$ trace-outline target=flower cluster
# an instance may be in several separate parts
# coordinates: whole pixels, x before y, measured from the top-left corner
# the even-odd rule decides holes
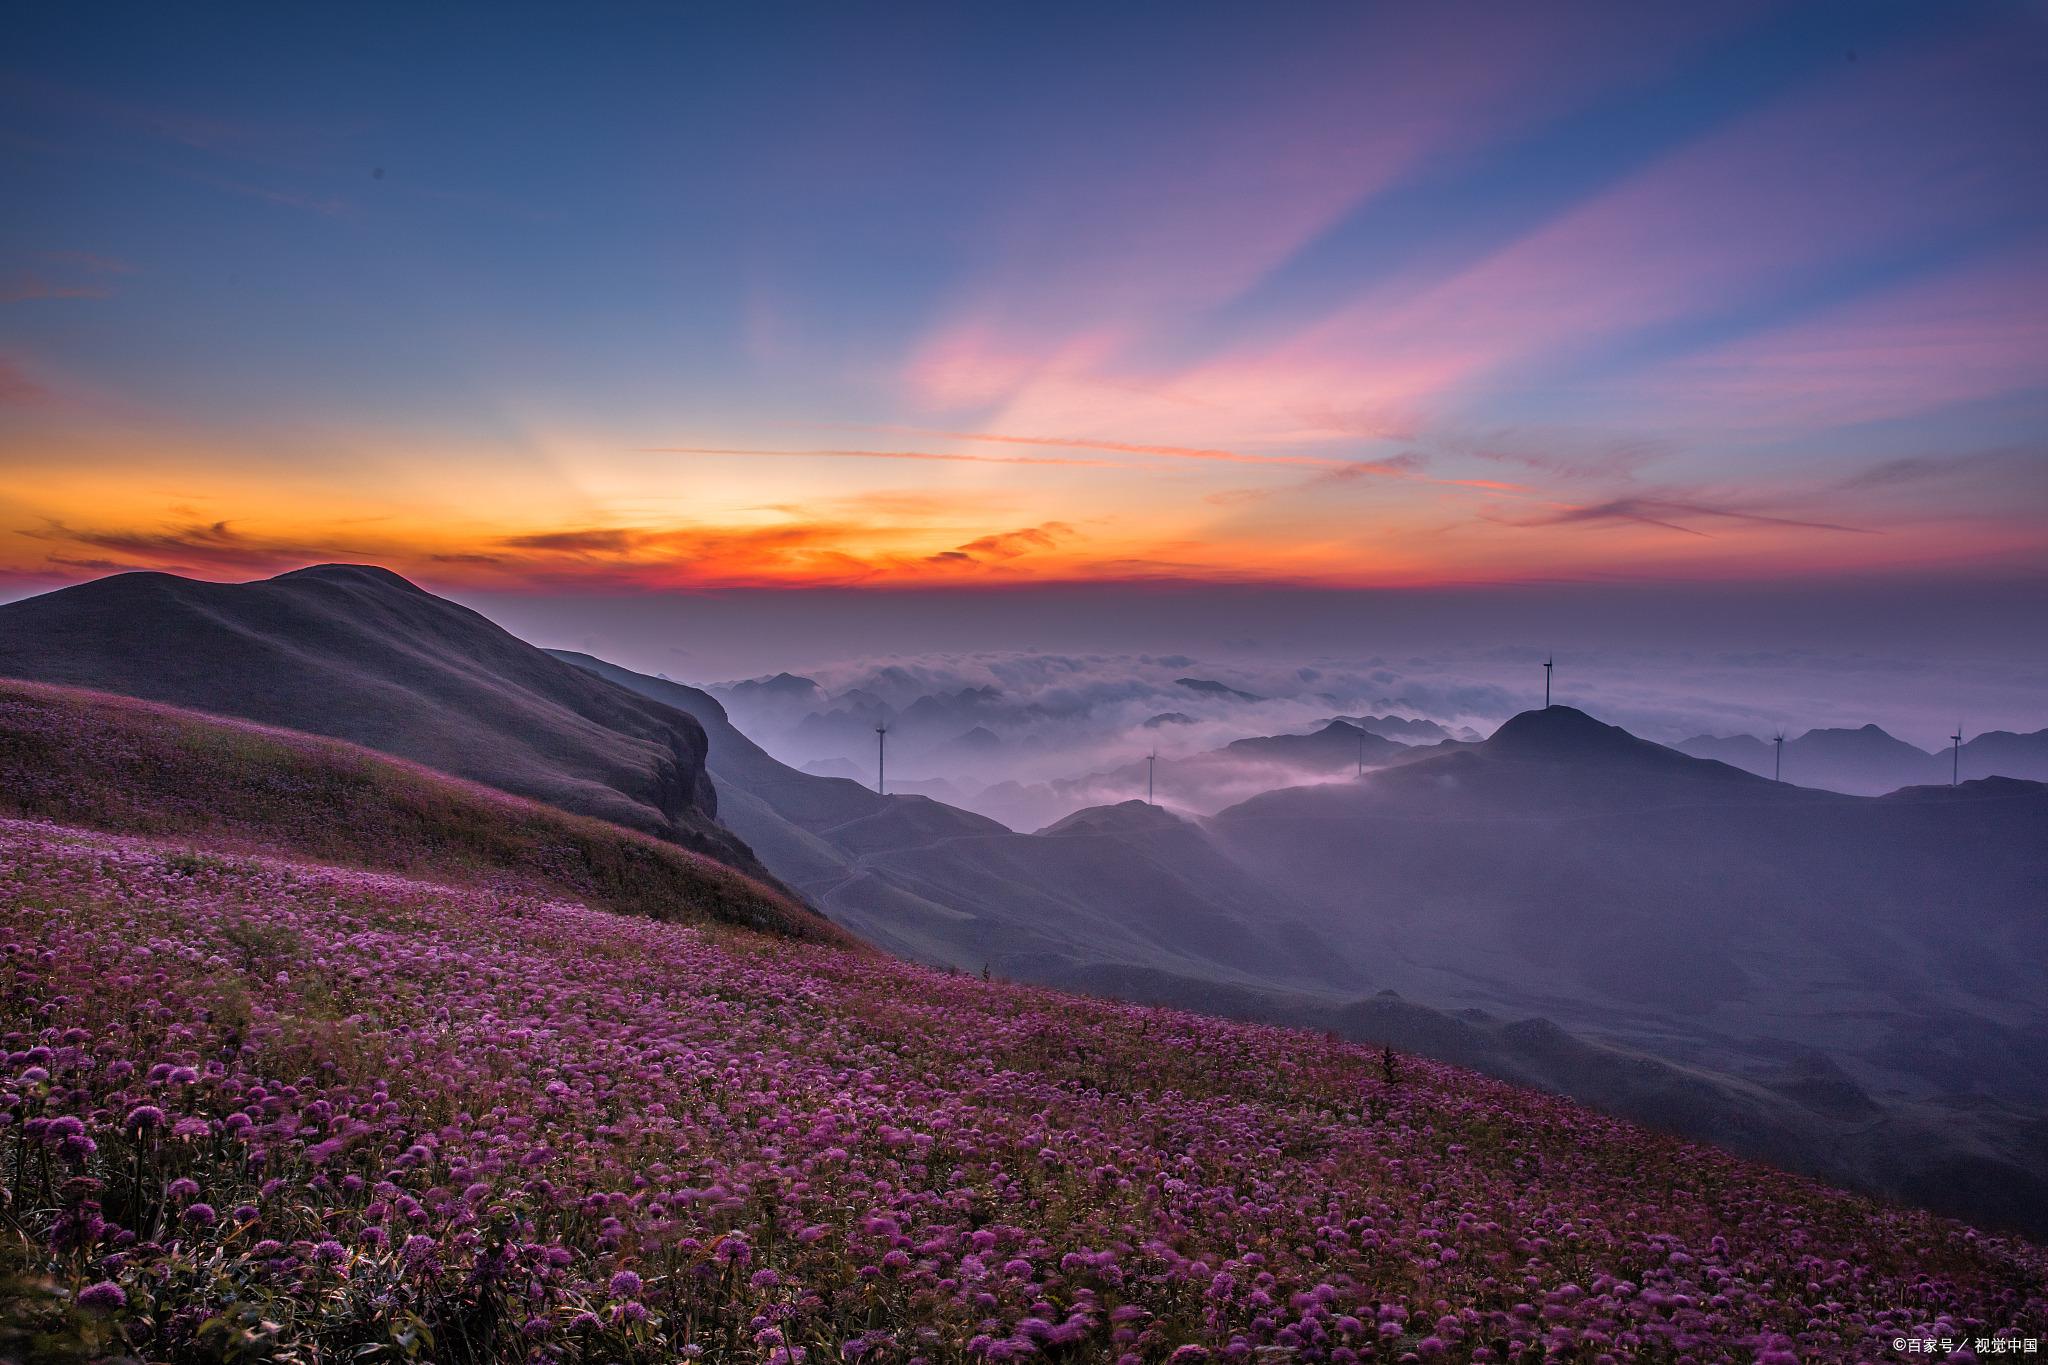
[[[241,856],[198,859],[141,839],[0,821],[0,1007],[9,1213],[35,1271],[58,1284],[73,1318],[148,1360],[384,1349],[407,1359],[994,1363],[1038,1357],[1151,1365],[1385,1361],[1766,1361],[1875,1359],[1893,1337],[2039,1336],[2048,1326],[2048,1260],[2039,1249],[1864,1200],[1449,1067],[1328,1038],[1009,985],[735,929],[654,923],[519,892]]]

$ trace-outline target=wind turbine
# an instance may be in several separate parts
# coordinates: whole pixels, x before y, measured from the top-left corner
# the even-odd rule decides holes
[[[1962,727],[1959,719],[1956,733],[1951,736],[1953,749],[1952,778],[1952,788],[1959,785],[1959,753],[1962,736]]]
[[[1361,729],[1357,739],[1358,755],[1358,760],[1357,775],[1362,778],[1363,768],[1363,741],[1366,733]]]
[[[1154,766],[1156,762],[1157,755],[1155,751],[1147,757],[1148,769],[1148,789],[1147,802],[1148,806],[1154,805]]]
[[[878,724],[875,728],[878,738],[878,779],[877,788],[878,794],[885,794],[885,746],[887,729],[886,724]]]
[[[1773,741],[1775,748],[1774,781],[1782,781],[1782,754],[1785,741],[1785,732],[1781,729],[1775,735]]]
[[[1554,665],[1554,654],[1543,664],[1546,672],[1545,710],[1549,709],[1551,705],[1551,688],[1552,672]]]

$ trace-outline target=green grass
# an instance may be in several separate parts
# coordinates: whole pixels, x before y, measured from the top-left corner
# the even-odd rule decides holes
[[[506,794],[341,742],[78,689],[0,679],[0,816],[193,841],[172,869],[194,874],[213,869],[222,850],[270,850],[323,861],[467,883],[501,880],[572,895],[597,908],[668,921],[724,924],[822,943],[853,945],[855,940],[806,907],[715,861],[645,835]]]

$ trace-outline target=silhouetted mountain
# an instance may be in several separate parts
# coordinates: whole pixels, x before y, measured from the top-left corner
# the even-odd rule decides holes
[[[963,807],[994,819],[1014,830],[1024,831],[1043,827],[1074,811],[1077,803],[1055,790],[1049,783],[1041,782],[1026,784],[1011,779],[981,788],[962,803]]]
[[[769,677],[732,683],[715,690],[734,705],[772,703],[785,705],[798,704],[810,705],[824,699],[824,692],[814,680],[782,672]]]
[[[717,823],[717,798],[704,768],[705,738],[696,721],[561,663],[476,614],[374,566],[324,565],[245,584],[206,583],[159,573],[120,574],[0,607],[0,675],[96,689],[343,739],[565,809],[659,835],[761,877],[770,876],[747,847]]]
[[[1185,835],[1195,829],[1187,821],[1154,804],[1133,800],[1114,805],[1090,808],[1076,812],[1036,832],[1046,837],[1101,836],[1121,837],[1132,835],[1151,837],[1166,833]]]
[[[1155,715],[1143,722],[1143,728],[1155,729],[1168,725],[1188,725],[1194,723],[1193,718],[1179,712],[1168,712]]]
[[[1412,747],[1367,732],[1339,719],[1312,734],[1251,737],[1187,757],[1132,760],[1108,771],[1027,786],[1008,782],[980,790],[969,800],[974,808],[1022,829],[1036,823],[1024,817],[1037,813],[1049,819],[1083,807],[1115,803],[1150,790],[1155,798],[1192,812],[1210,814],[1258,792],[1354,774],[1361,762],[1368,768],[1412,761],[1467,746],[1449,739],[1432,746]]]
[[[985,727],[977,726],[919,754],[916,761],[923,764],[965,764],[970,766],[1000,751],[1005,747],[1000,737]]]
[[[1552,764],[1602,770],[1611,775],[1633,778],[1652,774],[1668,779],[1747,783],[1750,776],[1719,762],[1703,762],[1669,748],[1636,737],[1623,728],[1602,723],[1574,708],[1560,705],[1516,714],[1475,749],[1488,760],[1507,764]]]
[[[1341,720],[1333,720],[1319,731],[1308,735],[1286,735],[1243,739],[1227,744],[1221,752],[1226,757],[1240,756],[1276,760],[1318,772],[1341,772],[1362,763],[1373,768],[1392,761],[1411,747],[1387,739]]]
[[[1436,722],[1395,716],[1339,716],[1334,719],[1382,737],[1410,745],[1436,742],[1457,737]]]
[[[1204,694],[1231,698],[1248,702],[1263,701],[1263,697],[1231,688],[1219,681],[1190,678],[1176,679],[1176,685]]]
[[[1801,1072],[1778,1087],[1837,1128],[1777,1136],[1834,1177],[1955,1208],[1998,1202],[2001,1181],[2031,1228],[2048,1227],[2048,1194],[2032,1176],[2026,1137],[2048,1112],[2048,932],[2048,784],[2000,780],[1911,788],[1877,799],[1799,788],[1651,744],[1566,707],[1517,715],[1484,744],[1339,783],[1266,793],[1221,813],[1208,827],[1223,849],[1299,905],[1308,923],[1383,983],[1436,1005],[1548,1017],[1566,1028],[1731,1078],[1823,1052],[1883,1114],[1891,1145],[1855,1137],[1857,1099]],[[1954,1146],[1923,1107],[1960,1093],[1981,1094],[2008,1115]],[[1589,1075],[1559,1088],[1641,1119],[1651,1114],[1602,1091]],[[1748,1091],[1715,1083],[1731,1113],[1761,1114]],[[1673,1124],[1737,1146],[1698,1115]],[[1769,1155],[1773,1148],[1753,1133],[1742,1149]]]
[[[1965,779],[1996,776],[2048,782],[2048,727],[2038,731],[2023,734],[2004,731],[1985,732],[1963,744],[1961,750],[1961,776]]]
[[[1971,1087],[2027,1105],[2048,1107],[2048,1053],[2033,1030],[2048,1020],[2048,971],[2037,946],[2048,939],[2048,787],[1978,782],[1954,791],[1864,799],[1781,784],[1643,741],[1565,707],[1519,715],[1475,749],[1370,774],[1363,782],[1271,792],[1222,813],[1211,827],[1229,851],[1308,907],[1310,921],[1338,943],[1372,945],[1358,957],[1402,990],[1434,1001],[1540,1010],[1568,1024],[1684,1044],[1733,1068],[1768,1038],[1829,1051],[1871,1082],[1918,1095]]]
[[[1904,786],[1946,783],[1959,773],[1963,779],[1998,776],[2048,781],[2048,729],[2027,735],[2001,731],[1984,733],[1962,745],[1958,755],[1945,750],[1930,753],[1898,740],[1873,724],[1856,729],[1813,730],[1784,743],[1783,780],[1797,785],[1864,795],[1879,795]],[[1776,759],[1771,743],[1748,734],[1721,738],[1700,735],[1674,746],[1692,756],[1717,759],[1760,775],[1772,776]]]
[[[1950,772],[1946,754],[1938,757],[1897,739],[1872,723],[1856,729],[1814,729],[1785,744],[1785,765],[1782,780],[1799,785],[1873,795],[1901,787],[1947,779]]]

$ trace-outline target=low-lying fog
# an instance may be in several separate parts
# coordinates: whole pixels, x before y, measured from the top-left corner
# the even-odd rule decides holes
[[[1221,666],[1186,655],[1079,655],[1024,652],[840,661],[760,679],[705,683],[741,728],[781,760],[812,772],[876,782],[879,725],[886,725],[887,789],[925,794],[990,815],[1017,828],[1035,829],[1079,808],[1146,795],[1149,755],[1156,755],[1155,794],[1160,801],[1208,814],[1266,789],[1334,777],[1330,763],[1203,759],[1239,739],[1319,730],[1334,717],[1348,716],[1413,743],[1480,738],[1515,702],[1496,688],[1424,685],[1403,691],[1383,659],[1348,669]],[[1393,713],[1420,723],[1388,722]]]
[[[1770,773],[1772,736],[1786,733],[1785,780],[1866,793],[1950,777],[1949,736],[2048,726],[2048,650],[2027,622],[2036,591],[1959,595],[1957,611],[1876,592],[1809,601],[1657,596],[1375,601],[1312,596],[922,600],[854,595],[587,601],[499,598],[476,604],[520,636],[704,687],[720,698],[736,723],[777,757],[801,769],[875,782],[878,724],[887,724],[887,789],[929,795],[1031,831],[1082,807],[1145,796],[1149,764],[1160,803],[1207,815],[1272,787],[1333,780],[1404,757],[1398,746],[1483,738],[1512,714],[1543,704],[1545,657],[1555,657],[1554,698],[1663,744],[1742,735],[1765,741],[1691,751]],[[1962,775],[2048,776],[2027,758],[1965,747]],[[1317,733],[1339,717],[1379,738],[1339,730],[1318,744],[1228,750],[1236,740]],[[1872,723],[1894,738],[1817,736],[1801,745],[1806,731],[1854,730]]]
[[[1542,704],[1543,656],[1525,649],[1480,654],[1229,663],[1185,654],[982,653],[840,660],[747,680],[695,680],[718,696],[738,725],[782,760],[811,772],[875,783],[879,725],[886,725],[887,789],[929,795],[1029,831],[1088,806],[1152,795],[1162,804],[1206,815],[1275,787],[1346,779],[1360,769],[1401,761],[1445,740],[1478,741],[1511,714]],[[1800,708],[1816,717],[1805,729],[1858,728],[1879,714],[1910,736],[1942,726],[1887,700],[1898,671],[1858,660],[1729,658],[1715,660],[1561,654],[1553,696],[1662,743],[1743,733],[1769,738]],[[1876,771],[1866,782],[1815,766],[1796,746],[1788,779],[1845,790],[1880,790],[1948,776],[1946,749],[1926,770]],[[1239,744],[1258,737],[1321,735],[1335,720],[1344,725],[1318,742],[1288,746]],[[1760,701],[1714,699],[1744,692]]]

